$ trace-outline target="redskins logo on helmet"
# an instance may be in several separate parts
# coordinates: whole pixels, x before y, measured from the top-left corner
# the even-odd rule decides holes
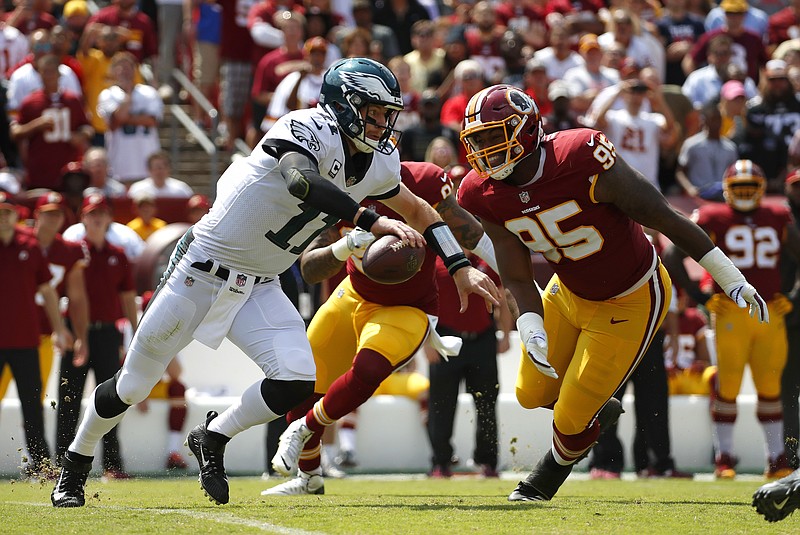
[[[726,201],[733,209],[740,211],[752,211],[759,207],[766,188],[766,178],[760,167],[751,161],[743,159],[737,161],[726,169],[723,179],[723,194]]]
[[[485,89],[474,95],[468,103],[465,114],[465,126],[460,137],[467,151],[467,160],[481,178],[490,177],[497,180],[502,180],[509,176],[518,162],[523,158],[533,153],[538,147],[543,135],[540,112],[534,100],[522,91],[512,86],[504,85],[496,85]]]

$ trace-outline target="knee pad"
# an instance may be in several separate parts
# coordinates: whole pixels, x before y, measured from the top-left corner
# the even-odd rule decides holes
[[[105,381],[98,386],[95,392],[95,408],[98,415],[103,418],[109,419],[119,415],[126,411],[130,405],[124,403],[117,393],[116,387],[120,372],[119,370],[113,377]]]
[[[265,402],[271,411],[278,415],[283,415],[305,400],[314,393],[315,381],[303,381],[299,380],[287,381],[268,379],[264,379],[261,384],[261,394]]]

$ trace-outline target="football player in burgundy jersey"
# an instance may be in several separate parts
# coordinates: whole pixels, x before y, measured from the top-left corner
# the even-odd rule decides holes
[[[317,370],[314,394],[287,415],[292,423],[281,438],[278,450],[272,461],[275,472],[297,478],[263,491],[263,495],[323,494],[324,487],[320,466],[320,442],[324,429],[356,409],[370,398],[385,379],[409,362],[428,336],[430,316],[437,316],[436,254],[429,249],[419,272],[406,282],[392,285],[381,284],[369,279],[360,269],[360,259],[366,246],[374,239],[370,233],[341,224],[323,231],[308,247],[301,257],[302,277],[309,283],[317,283],[334,276],[346,265],[347,275],[317,312],[308,327],[308,334]],[[452,195],[453,183],[440,167],[429,163],[401,162],[401,174],[403,186],[434,207],[450,227],[459,243],[495,263],[491,244],[476,220],[459,206]],[[366,200],[361,204],[391,218],[401,218],[399,214],[374,200]],[[301,449],[287,447],[293,437],[302,433]]]
[[[553,442],[529,476],[508,496],[510,501],[550,500],[568,476],[575,462],[584,457],[605,427],[617,419],[623,408],[610,398],[634,371],[667,312],[672,289],[669,276],[642,230],[642,225],[662,232],[708,270],[740,307],[748,306],[761,322],[769,320],[765,302],[739,271],[698,226],[674,210],[656,188],[618,156],[612,143],[599,131],[578,128],[543,136],[539,110],[533,99],[515,87],[500,84],[479,92],[468,102],[462,136],[472,168],[458,190],[458,203],[478,217],[496,249],[501,279],[515,299],[518,312],[517,327],[524,346],[516,387],[517,400],[526,408],[547,407],[554,409]],[[556,272],[541,295],[535,286],[531,253],[541,253]]]
[[[762,295],[766,296],[771,322],[765,326],[751,322],[744,312],[723,297],[718,283],[714,283],[712,295],[703,293],[695,282],[689,280],[682,262],[685,255],[671,247],[667,262],[678,284],[685,288],[696,301],[705,305],[711,314],[711,322],[714,326],[718,369],[713,388],[711,410],[715,457],[715,475],[720,478],[731,478],[735,476],[736,459],[733,446],[733,429],[737,414],[736,399],[739,393],[745,366],[749,364],[758,396],[756,413],[764,432],[767,453],[765,477],[772,479],[784,477],[791,472],[784,449],[781,392],[781,373],[787,360],[787,341],[784,317],[793,307],[781,290],[780,257],[784,249],[800,261],[800,237],[788,206],[762,204],[761,199],[766,189],[766,179],[762,170],[750,160],[738,160],[726,170],[723,180],[723,194],[727,203],[704,204],[694,212],[693,219],[728,256]]]

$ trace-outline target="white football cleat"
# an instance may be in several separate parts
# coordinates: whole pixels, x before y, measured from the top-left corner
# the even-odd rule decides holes
[[[278,495],[282,496],[293,495],[319,495],[324,494],[324,480],[322,476],[318,474],[310,474],[299,470],[298,477],[286,482],[267,489],[261,492],[261,496],[274,496]]]
[[[272,467],[278,473],[284,476],[289,477],[297,472],[300,455],[304,445],[311,437],[314,433],[307,427],[304,417],[290,423],[286,430],[280,435],[277,452],[272,459]]]

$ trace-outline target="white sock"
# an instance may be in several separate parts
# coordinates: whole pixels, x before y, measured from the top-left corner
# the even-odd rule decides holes
[[[179,452],[182,444],[185,437],[181,432],[177,431],[170,431],[168,437],[168,453]]]
[[[779,456],[784,453],[783,432],[783,423],[782,419],[777,421],[765,422],[761,422],[761,426],[765,437],[765,452],[769,461],[773,461]]]
[[[727,454],[732,455],[733,451],[733,436],[734,424],[732,423],[718,422],[713,422],[712,427],[712,432],[715,451],[718,454],[726,453]]]
[[[95,389],[90,396],[88,401],[86,410],[75,437],[67,450],[72,451],[81,455],[93,457],[97,445],[104,435],[110,431],[123,419],[125,412],[122,413],[112,418],[103,418],[97,414],[95,406]]]
[[[345,451],[356,452],[356,430],[351,428],[340,428],[337,437],[339,441],[340,450]]]
[[[256,425],[264,424],[276,419],[280,416],[271,411],[267,405],[261,393],[261,380],[248,387],[237,402],[211,421],[207,430],[219,433],[227,437],[231,438],[237,434]]]

